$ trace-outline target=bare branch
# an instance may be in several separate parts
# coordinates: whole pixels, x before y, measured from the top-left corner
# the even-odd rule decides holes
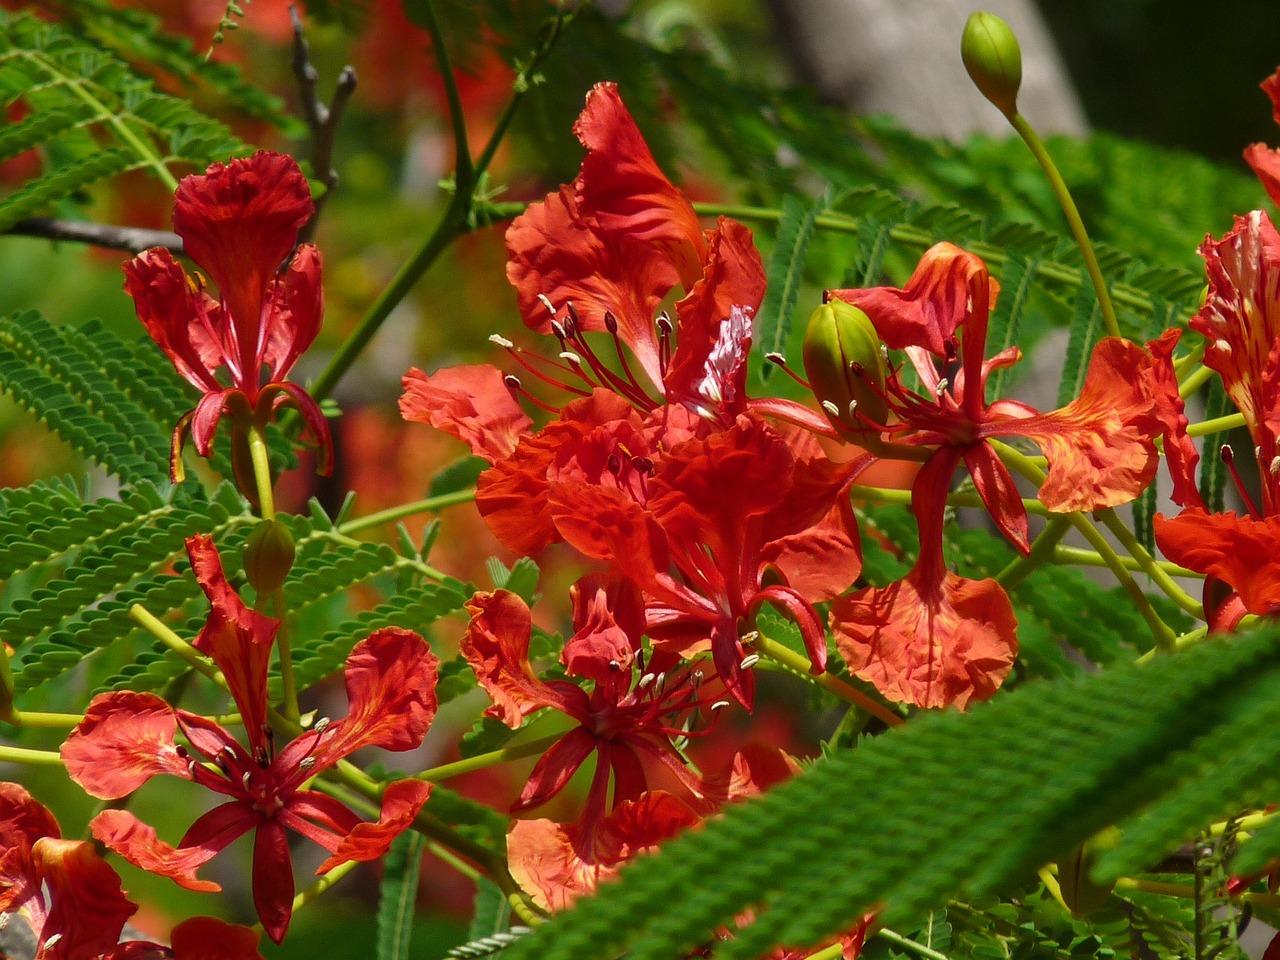
[[[2,233],[10,235],[34,237],[60,241],[76,242],[137,253],[153,247],[162,247],[176,254],[183,253],[183,242],[177,234],[166,231],[57,218],[35,217],[19,221]]]
[[[323,206],[328,197],[338,187],[339,175],[333,166],[332,157],[337,127],[345,108],[357,86],[357,77],[354,68],[347,64],[340,73],[330,102],[327,106],[317,95],[318,73],[310,60],[309,45],[304,34],[302,21],[296,7],[291,3],[290,8],[294,37],[292,68],[298,84],[302,112],[311,134],[310,164],[315,175],[325,186],[325,192],[316,201],[315,215],[300,233],[300,240],[309,240],[314,233]]]

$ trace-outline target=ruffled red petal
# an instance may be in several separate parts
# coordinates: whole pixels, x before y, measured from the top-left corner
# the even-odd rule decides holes
[[[261,327],[270,286],[277,270],[293,248],[300,229],[315,212],[307,181],[291,156],[261,150],[249,157],[211,165],[204,174],[184,177],[175,195],[174,229],[183,238],[185,252],[208,273],[218,287],[230,316],[236,343],[236,354],[242,376],[256,384],[269,332]]]
[[[970,330],[966,323],[971,312],[971,297],[975,284],[985,286],[988,292],[988,308],[994,308],[999,285],[988,273],[986,266],[980,258],[952,244],[944,242],[935,245],[924,253],[904,288],[888,287],[830,290],[828,296],[845,300],[867,313],[881,339],[890,349],[922,348],[939,357],[947,356],[947,343],[965,326],[965,352],[981,355],[985,347],[985,321],[980,331]]]
[[[685,804],[671,794],[653,790],[634,801],[625,801],[595,826],[582,823],[559,824],[549,820],[521,820],[514,824],[507,837],[508,860],[512,876],[540,907],[553,912],[563,909],[579,897],[615,875],[623,861],[653,850],[662,842],[696,824],[700,817]]]
[[[411,368],[402,380],[404,392],[400,399],[400,413],[405,420],[424,423],[448,433],[468,444],[474,454],[494,464],[511,456],[520,440],[532,428],[532,420],[525,414],[504,383],[502,371],[486,364],[445,368],[429,375],[416,368]]]
[[[267,703],[267,679],[272,648],[280,623],[247,607],[226,579],[216,545],[209,535],[197,535],[186,539],[186,548],[194,576],[210,603],[209,615],[193,646],[210,657],[222,672],[243,718],[248,738],[252,744],[264,746]]]
[[[94,698],[81,721],[72,731],[61,747],[61,755],[69,776],[91,795],[103,799],[115,799],[126,796],[157,775],[166,774],[189,779],[187,761],[179,754],[175,740],[178,724],[173,709],[155,694],[120,691],[101,694]]]
[[[196,286],[169,252],[162,248],[153,248],[124,263],[125,290],[134,301],[137,314],[148,333],[182,376],[203,392],[221,390],[214,374],[234,345],[220,342],[215,332],[221,328],[221,310],[218,304]]]
[[[1244,149],[1243,158],[1256,176],[1273,203],[1280,205],[1280,149],[1271,148],[1262,143],[1254,143]]]
[[[394,839],[410,826],[428,799],[432,788],[431,784],[415,779],[405,779],[392,782],[383,792],[380,817],[376,823],[363,821],[356,825],[347,836],[341,839],[330,857],[317,868],[316,874],[322,874],[347,861],[367,861],[376,859],[385,853]]]
[[[562,693],[536,677],[528,660],[532,626],[529,608],[519,596],[503,590],[490,593],[477,593],[466,604],[472,617],[459,649],[471,667],[493,704],[484,711],[513,729],[519,727],[524,717],[540,708],[550,706],[563,710],[567,706]]]
[[[607,482],[608,458],[619,440],[627,442],[632,449],[643,443],[640,417],[626,400],[608,390],[596,389],[591,396],[569,402],[562,410],[560,417],[535,434],[525,434],[512,454],[481,474],[477,485],[476,506],[492,531],[507,547],[522,555],[534,555],[559,538],[552,518],[550,482],[553,476],[559,482],[569,479]]]
[[[1174,562],[1225,583],[1235,591],[1249,613],[1264,615],[1280,612],[1280,559],[1276,552],[1276,544],[1280,542],[1280,516],[1270,516],[1260,519],[1238,516],[1234,513],[1210,514],[1199,508],[1191,508],[1170,519],[1158,514],[1154,520],[1156,541],[1164,555]]]
[[[598,83],[589,91],[583,111],[574,125],[574,133],[588,152],[574,186],[584,214],[592,218],[604,233],[624,239],[628,244],[628,256],[637,256],[654,249],[673,265],[687,290],[698,279],[705,248],[698,218],[691,204],[660,170],[630,112],[623,103],[615,83]]]
[[[170,940],[173,960],[262,960],[258,947],[260,935],[253,929],[210,917],[194,917],[180,923],[172,929]]]
[[[831,624],[838,648],[853,674],[872,683],[887,698],[924,707],[966,706],[970,701],[992,697],[1010,671],[1017,654],[1016,621],[1008,596],[995,580],[970,580],[945,571],[939,583],[923,582],[915,570],[904,579],[883,588],[868,588],[832,603]]]
[[[582,578],[570,588],[573,611],[574,634],[564,643],[562,661],[570,675],[590,678],[603,685],[630,684],[635,653],[639,650],[645,622],[643,598],[633,583],[616,576],[608,579],[594,574]]]
[[[262,360],[270,369],[270,381],[280,381],[286,377],[299,357],[314,341],[320,330],[323,313],[322,258],[314,244],[306,243],[298,247],[284,273],[273,285],[267,320]]]
[[[108,848],[141,869],[169,878],[182,887],[197,892],[218,892],[221,888],[218,883],[195,877],[196,870],[215,856],[222,849],[206,845],[183,848],[176,848],[159,839],[154,829],[141,821],[129,811],[112,809],[101,812],[90,822],[90,830],[94,837]]]
[[[679,324],[677,346],[664,382],[668,401],[683,402],[701,415],[726,422],[745,409],[747,365],[752,339],[752,321],[764,295],[766,283],[764,268],[749,229],[735,221],[721,218],[715,231],[711,232],[701,278],[675,307]]]
[[[345,680],[350,707],[346,717],[330,726],[314,754],[317,769],[322,769],[362,747],[377,746],[390,751],[405,751],[420,746],[435,715],[438,703],[436,689],[439,661],[419,635],[407,629],[387,627],[376,631],[355,646],[346,661]]]
[[[263,396],[271,398],[272,391],[280,391],[271,401],[273,413],[283,406],[292,406],[300,415],[307,435],[318,451],[317,473],[322,476],[331,476],[334,463],[334,449],[328,419],[312,396],[298,384],[290,381],[282,381],[269,384],[263,389]]]
[[[36,951],[40,960],[79,960],[108,953],[116,946],[126,921],[137,911],[137,905],[126,898],[116,872],[103,861],[90,843],[45,837],[35,843],[31,854],[48,893],[49,908],[42,929],[38,931],[40,948]]]
[[[1048,509],[1058,512],[1088,511],[1130,502],[1154,479],[1159,457],[1153,440],[1162,430],[1151,389],[1149,355],[1135,343],[1108,336],[1095,347],[1080,396],[1058,411],[1023,419],[992,417],[983,428],[986,436],[1025,436],[1039,444],[1049,462],[1049,473],[1038,495]]]
[[[1199,460],[1199,453],[1187,432],[1189,423],[1172,360],[1174,350],[1181,336],[1181,329],[1167,330],[1161,337],[1146,344],[1153,358],[1150,371],[1153,397],[1157,416],[1163,427],[1164,451],[1173,487],[1171,499],[1182,507],[1204,506],[1197,486],[1196,467]]]
[[[704,791],[711,802],[717,806],[758,795],[776,784],[786,780],[801,770],[797,761],[780,748],[752,741],[736,752],[727,766],[707,776],[704,780]]]

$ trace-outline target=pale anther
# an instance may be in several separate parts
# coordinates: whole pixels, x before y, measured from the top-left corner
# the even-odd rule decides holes
[[[514,347],[514,343],[508,339],[498,334],[491,334],[488,339],[490,342],[501,347],[509,349]]]
[[[760,656],[757,654],[750,654],[743,658],[740,664],[740,668],[744,670],[750,669],[757,665],[760,660]]]

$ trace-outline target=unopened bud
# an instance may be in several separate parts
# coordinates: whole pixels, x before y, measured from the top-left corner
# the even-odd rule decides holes
[[[293,565],[296,553],[294,541],[287,528],[276,519],[262,520],[247,540],[244,552],[244,568],[248,581],[261,597],[273,592],[282,586]]]
[[[803,360],[806,373],[821,407],[838,431],[849,440],[865,444],[879,440],[873,424],[885,424],[888,413],[884,395],[885,367],[879,338],[870,320],[863,311],[842,300],[834,299],[816,309],[810,318],[803,345]]]
[[[975,12],[969,18],[962,33],[961,56],[967,71],[980,92],[1006,116],[1011,119],[1018,113],[1016,101],[1022,78],[1022,61],[1020,47],[1016,36],[1006,21],[990,12]]]

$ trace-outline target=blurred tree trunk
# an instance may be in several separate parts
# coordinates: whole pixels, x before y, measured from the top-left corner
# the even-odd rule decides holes
[[[978,93],[966,75],[958,52],[965,19],[978,7],[976,0],[768,0],[790,58],[799,76],[829,100],[863,114],[890,113],[912,131],[959,140],[973,133],[1003,134],[1009,130],[1003,116]],[[1032,0],[983,0],[982,7],[1005,18],[1017,33],[1023,50],[1024,78],[1018,106],[1042,133],[1083,133],[1088,125],[1053,42]]]

